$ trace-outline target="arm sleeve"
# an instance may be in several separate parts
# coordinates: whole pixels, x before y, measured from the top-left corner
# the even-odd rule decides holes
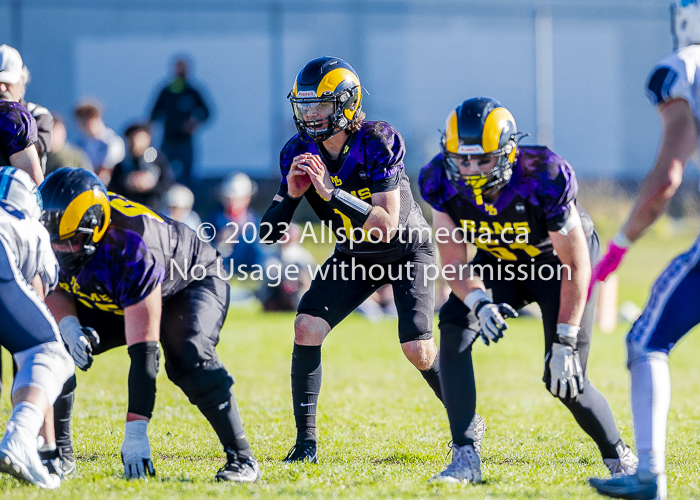
[[[404,166],[403,161],[405,154],[405,145],[402,136],[391,126],[383,122],[376,122],[373,131],[366,136],[368,155],[372,155],[372,170],[371,174],[372,184],[370,191],[374,193],[392,191],[399,187]]]
[[[418,181],[421,197],[434,209],[440,212],[445,212],[440,194],[442,186],[443,178],[441,169],[435,165],[435,160],[433,160],[421,170]]]
[[[265,226],[271,225],[271,231],[264,241],[264,243],[269,244],[275,243],[282,238],[291,222],[294,213],[302,198],[294,199],[289,196],[287,192],[287,184],[283,181],[277,193],[278,196],[282,197],[282,201],[273,201],[266,211],[261,220],[261,226],[260,235],[266,235],[270,230]]]
[[[578,184],[574,170],[564,159],[552,153],[548,167],[543,170],[543,174],[538,183],[537,196],[545,216],[547,229],[551,232],[559,231],[567,222],[578,192]]]
[[[205,122],[210,116],[210,111],[207,106],[201,94],[197,90],[192,89],[196,99],[197,104],[193,112],[192,116],[201,122]]]
[[[33,113],[37,126],[37,140],[36,144],[38,155],[42,160],[50,151],[53,122],[53,117],[50,112],[41,106],[37,106]]]
[[[155,104],[151,112],[150,121],[157,121],[161,119],[164,111],[164,96],[167,89],[163,89],[159,94]]]

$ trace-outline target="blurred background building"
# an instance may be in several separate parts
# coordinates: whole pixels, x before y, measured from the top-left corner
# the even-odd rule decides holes
[[[172,60],[183,54],[192,62],[191,79],[211,105],[212,116],[196,137],[194,174],[196,178],[223,177],[232,170],[245,172],[255,179],[278,178],[278,150],[294,132],[287,95],[297,72],[308,60],[323,55],[336,55],[349,61],[357,70],[368,93],[364,102],[369,119],[387,120],[405,136],[408,150],[406,161],[409,174],[414,174],[438,149],[439,132],[449,111],[465,98],[482,94],[497,98],[514,113],[520,129],[532,134],[524,141],[546,143],[569,160],[583,178],[640,178],[652,163],[659,136],[659,122],[643,91],[651,65],[671,49],[668,2],[664,0],[319,0],[119,0],[0,0],[0,40],[19,49],[33,75],[30,98],[67,117],[82,99],[95,99],[103,104],[105,123],[119,132],[132,122],[147,119],[160,89],[172,78]],[[69,123],[69,140],[78,137],[74,123]]]

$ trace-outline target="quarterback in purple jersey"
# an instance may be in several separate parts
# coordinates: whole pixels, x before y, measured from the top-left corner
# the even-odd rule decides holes
[[[41,187],[45,212],[43,221],[51,237],[51,244],[60,265],[59,288],[47,297],[47,304],[58,322],[59,330],[77,366],[86,371],[92,364],[93,356],[125,344],[131,360],[128,383],[128,405],[124,440],[121,451],[126,479],[156,474],[151,461],[147,427],[154,409],[160,353],[158,342],[163,348],[167,375],[199,409],[214,429],[227,455],[227,463],[215,476],[220,481],[255,482],[260,476],[260,470],[247,442],[231,387],[234,381],[219,359],[215,350],[229,304],[229,284],[219,277],[221,258],[215,249],[197,238],[196,233],[183,224],[158,214],[147,207],[108,192],[96,174],[83,169],[62,167],[49,175]],[[70,462],[73,454],[69,426],[75,383],[74,377],[65,387],[55,407],[54,418],[58,445],[63,462]]]
[[[432,480],[451,482],[481,482],[480,458],[473,448],[474,437],[469,425],[476,409],[476,391],[471,351],[473,342],[481,335],[486,344],[499,341],[507,327],[505,319],[527,304],[537,301],[542,312],[545,340],[544,382],[551,393],[569,409],[581,427],[596,443],[611,474],[630,474],[636,471],[637,459],[621,439],[611,411],[604,397],[586,378],[586,365],[590,344],[594,309],[593,302],[585,305],[592,259],[599,255],[598,238],[590,218],[577,202],[578,184],[573,170],[563,158],[542,146],[518,146],[519,137],[513,115],[497,101],[487,98],[474,98],[465,101],[449,114],[441,143],[442,151],[422,169],[419,180],[421,195],[433,208],[433,224],[443,265],[469,271],[460,273],[461,279],[447,280],[453,292],[440,311],[441,352],[440,366],[443,397],[450,422],[453,444],[453,462]],[[470,260],[468,246],[476,247],[474,258]],[[446,239],[436,236],[441,233],[452,235]]]
[[[356,73],[348,63],[335,57],[322,57],[309,62],[300,72],[289,95],[298,132],[284,147],[280,154],[281,184],[278,192],[262,219],[261,234],[269,233],[268,243],[282,239],[298,205],[304,197],[321,220],[337,237],[336,249],[313,280],[310,290],[301,299],[294,324],[295,338],[291,369],[292,395],[297,433],[296,441],[285,461],[317,461],[316,412],[321,383],[321,344],[328,333],[381,286],[391,283],[398,312],[398,333],[403,353],[421,373],[436,395],[441,399],[438,364],[438,351],[432,336],[434,284],[425,282],[425,269],[435,263],[434,251],[429,240],[429,228],[412,196],[403,163],[405,152],[403,137],[386,122],[367,122],[361,107],[363,91]],[[371,277],[368,272],[371,267],[375,272]]]

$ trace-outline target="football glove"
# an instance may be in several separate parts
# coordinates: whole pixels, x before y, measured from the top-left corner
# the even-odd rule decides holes
[[[551,350],[546,354],[545,363],[550,373],[549,384],[548,388],[552,395],[561,399],[576,399],[584,389],[584,377],[579,355],[576,349],[576,333],[580,328],[565,324],[558,324],[557,329],[557,341],[553,343]],[[561,335],[562,330],[574,331],[574,335]]]
[[[147,433],[148,421],[144,420],[136,420],[134,421],[126,422],[125,427],[124,441],[121,448],[121,456],[124,467],[124,474],[126,479],[133,479],[144,478],[147,476],[155,476],[155,471],[151,459],[149,439]]]
[[[77,317],[73,316],[65,316],[59,323],[59,330],[65,344],[77,367],[85,371],[91,367],[93,360],[93,348],[97,346],[100,340],[98,334],[94,329],[87,327],[82,327]]]
[[[631,243],[623,233],[620,232],[608,243],[607,252],[593,268],[588,291],[588,298],[590,298],[593,289],[597,282],[605,281],[612,273],[616,271],[628,250]]]
[[[464,303],[475,313],[480,325],[479,333],[484,343],[488,346],[491,341],[495,343],[504,336],[504,332],[508,327],[507,323],[505,319],[518,317],[518,313],[508,304],[504,303],[496,305],[491,301],[483,290],[478,289],[469,293],[465,298]]]

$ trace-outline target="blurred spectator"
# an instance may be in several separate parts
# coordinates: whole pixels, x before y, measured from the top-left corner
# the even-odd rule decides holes
[[[133,124],[125,130],[124,135],[127,141],[128,150],[125,158],[114,167],[108,189],[133,201],[158,210],[162,209],[162,197],[174,182],[172,170],[163,153],[157,151],[151,144],[151,136],[149,124]]]
[[[182,222],[195,231],[201,224],[201,218],[196,212],[192,210],[195,200],[193,192],[188,188],[181,184],[174,184],[166,193],[164,199],[164,206],[163,213],[167,216],[175,220]]]
[[[43,170],[46,164],[47,154],[50,150],[53,120],[52,114],[44,107],[32,102],[28,102],[24,99],[27,85],[30,79],[30,72],[24,64],[20,54],[16,49],[3,43],[0,47],[0,64],[3,69],[0,73],[0,81],[6,84],[4,91],[0,92],[0,99],[17,102],[23,105],[35,119],[37,127],[37,140],[35,144]]]
[[[187,79],[188,75],[188,63],[185,59],[179,58],[174,63],[175,76],[174,80],[161,90],[151,114],[151,121],[164,121],[164,127],[162,149],[175,169],[177,181],[192,187],[193,144],[192,135],[199,126],[209,118],[210,112],[200,93],[190,85]]]
[[[301,298],[309,288],[312,280],[310,267],[314,267],[316,262],[311,253],[300,244],[301,230],[297,224],[291,223],[288,230],[289,238],[285,243],[281,242],[273,247],[274,254],[268,258],[265,264],[267,269],[265,281],[256,294],[266,311],[296,311]],[[270,272],[272,266],[278,266],[274,272]],[[296,268],[289,268],[296,265]],[[286,279],[288,275],[291,279]]]
[[[65,125],[61,117],[54,113],[50,150],[47,156],[45,174],[48,175],[59,168],[66,167],[74,167],[86,169],[92,171],[93,168],[89,158],[83,150],[67,142],[67,133]]]
[[[222,205],[218,211],[210,215],[207,220],[216,228],[216,238],[211,242],[223,256],[225,267],[230,268],[230,259],[233,259],[235,268],[243,264],[249,267],[255,264],[263,264],[264,254],[257,233],[259,225],[259,218],[249,207],[253,195],[257,188],[245,173],[237,173],[224,182],[220,189],[220,200]]]
[[[103,123],[101,111],[97,104],[89,102],[83,102],[76,107],[74,111],[75,117],[81,133],[81,137],[78,144],[88,155],[95,171],[104,183],[108,185],[115,165],[125,158],[125,147],[123,139]]]

